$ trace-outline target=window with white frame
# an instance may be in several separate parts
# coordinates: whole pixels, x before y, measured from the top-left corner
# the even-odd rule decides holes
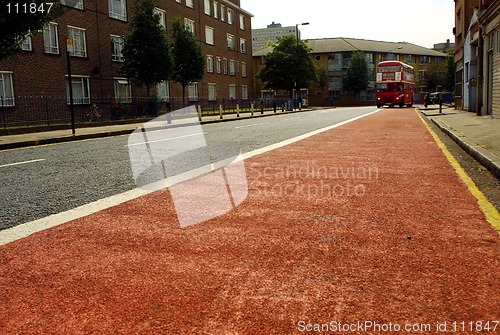
[[[189,101],[197,101],[199,100],[198,95],[198,82],[193,82],[189,84],[188,89],[188,97]]]
[[[186,6],[192,8],[194,8],[194,1],[192,0],[186,0]]]
[[[229,98],[233,100],[236,99],[236,85],[232,84],[230,84],[229,87]]]
[[[114,92],[115,98],[118,103],[128,103],[132,102],[132,99],[131,86],[127,79],[125,78],[113,78],[114,80]]]
[[[240,28],[241,30],[245,30],[245,24],[244,15],[240,14],[239,19],[240,24]]]
[[[120,36],[112,35],[111,36],[111,44],[112,60],[114,61],[123,62],[124,60],[123,52],[124,44],[124,38]]]
[[[166,12],[163,10],[159,8],[155,7],[154,12],[154,14],[159,16],[160,18],[159,22],[162,27],[166,30]]]
[[[214,83],[209,83],[208,86],[208,97],[209,101],[215,101],[217,99],[216,84]]]
[[[242,94],[241,98],[245,100],[249,99],[248,98],[248,86],[246,85],[242,85]]]
[[[240,38],[240,52],[244,54],[246,54],[246,48],[247,50],[246,43],[246,39]]]
[[[213,4],[213,11],[214,15],[213,15],[215,19],[218,19],[219,18],[219,14],[218,10],[219,10],[218,6],[218,2],[216,1],[214,1]]]
[[[60,0],[60,2],[61,4],[66,6],[84,10],[83,1],[84,0]]]
[[[157,97],[162,101],[168,101],[170,98],[169,82],[168,81],[165,81],[158,83],[156,87],[157,93]]]
[[[214,72],[214,68],[213,57],[212,55],[208,55],[206,56],[207,64],[207,72],[212,73]]]
[[[224,75],[227,75],[228,73],[228,61],[225,57],[223,60],[223,71]]]
[[[10,106],[14,106],[15,104],[12,76],[12,72],[0,72],[0,107]]]
[[[176,0],[177,3],[182,3],[182,1],[180,0]]]
[[[215,40],[214,39],[214,28],[207,26],[206,25],[205,31],[206,43],[212,45],[214,45]]]
[[[90,104],[90,94],[89,81],[89,77],[85,76],[72,76],[71,82],[73,97],[74,104]],[[68,105],[70,102],[70,91],[69,87],[70,83],[68,77],[66,77],[66,83],[67,99]]]
[[[108,0],[109,10],[109,17],[125,21],[127,20],[127,9],[126,0]]]
[[[242,62],[241,65],[241,69],[242,77],[247,77],[247,64],[246,62]]]
[[[228,23],[232,25],[234,22],[234,11],[232,9],[228,8],[227,13],[227,19]]]
[[[194,35],[195,35],[195,21],[191,20],[187,18],[185,18],[184,23],[185,23],[185,27]]]
[[[234,50],[235,48],[235,39],[234,35],[228,34],[227,35],[227,48],[230,50]]]
[[[216,57],[216,72],[217,74],[221,74],[222,68],[222,59],[220,57]]]
[[[236,74],[236,64],[235,60],[230,60],[229,65],[229,73],[232,77],[233,76]]]
[[[221,21],[225,22],[223,21],[225,21],[225,16],[226,6],[221,4],[220,9],[221,7],[220,15],[221,13]]]
[[[45,53],[58,54],[59,54],[58,35],[58,27],[57,23],[50,22],[49,24],[45,25],[44,30],[43,28],[44,43]]]
[[[21,49],[25,51],[32,51],[32,39],[29,33],[22,42],[21,45]]]
[[[211,11],[210,4],[211,0],[204,0],[204,13],[207,15],[211,15]]]
[[[68,27],[68,39],[72,40],[73,42],[73,50],[69,52],[71,56],[84,57],[88,56],[87,55],[86,46],[86,38],[85,29],[74,27]]]

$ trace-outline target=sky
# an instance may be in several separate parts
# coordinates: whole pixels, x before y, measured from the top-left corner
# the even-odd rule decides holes
[[[450,0],[312,0],[305,1],[295,0],[241,0],[241,8],[253,14],[252,23],[252,29],[265,28],[273,22],[280,23],[284,26],[293,26],[299,23],[309,22],[309,25],[299,27],[302,39],[310,39],[339,37],[365,39],[392,42],[408,42],[429,48],[438,43],[444,43],[448,39],[454,42],[452,30],[454,26],[454,1]]]

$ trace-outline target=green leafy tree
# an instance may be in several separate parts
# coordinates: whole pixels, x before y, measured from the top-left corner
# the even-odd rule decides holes
[[[329,80],[329,74],[327,69],[322,67],[318,69],[317,83],[319,88],[322,89],[326,88],[328,84]]]
[[[448,91],[454,92],[455,90],[455,67],[454,54],[454,50],[452,50],[447,53],[446,62],[446,78],[444,84],[445,89]]]
[[[428,66],[426,74],[427,85],[431,92],[436,91],[438,86],[444,86],[446,81],[447,71],[446,62],[433,62]]]
[[[265,64],[256,77],[264,83],[266,89],[281,90],[289,91],[291,97],[293,97],[293,90],[297,87],[303,88],[310,87],[311,81],[317,81],[317,70],[309,56],[310,48],[301,40],[297,41],[296,37],[291,34],[280,39],[272,52],[264,57]]]
[[[343,81],[343,86],[344,90],[348,92],[352,92],[358,94],[363,91],[367,89],[369,84],[369,80],[368,65],[366,61],[365,55],[362,51],[353,52],[347,69],[344,74]]]
[[[205,66],[205,57],[202,52],[201,47],[194,37],[191,31],[187,29],[180,19],[176,18],[173,22],[173,55],[174,63],[173,80],[181,84],[182,88],[183,103],[185,99],[185,89],[188,84],[199,80],[203,78]]]
[[[21,1],[0,0],[0,60],[4,59],[16,53],[21,50],[21,44],[26,36],[38,33],[44,25],[54,17],[57,10],[58,4],[56,3],[52,6],[41,0]],[[28,10],[25,14],[25,8]],[[32,8],[34,12],[31,13]]]
[[[166,32],[160,23],[160,16],[154,13],[155,4],[155,0],[136,0],[134,5],[135,13],[131,20],[129,28],[129,34],[125,38],[123,53],[124,59],[124,65],[122,69],[127,78],[131,79],[139,86],[145,85],[149,98],[151,88],[155,85],[170,78],[172,71],[172,52],[166,36]]]

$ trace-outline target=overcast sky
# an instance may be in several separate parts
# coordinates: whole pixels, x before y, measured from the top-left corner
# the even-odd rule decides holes
[[[366,39],[395,42],[400,42],[404,41],[430,48],[435,44],[444,42],[448,39],[454,42],[452,31],[454,24],[454,2],[450,0],[312,0],[305,1],[292,0],[241,0],[241,7],[255,16],[252,19],[252,29],[265,28],[274,21],[285,26],[293,26],[298,23],[309,22],[311,25],[299,27],[303,39],[339,37]]]

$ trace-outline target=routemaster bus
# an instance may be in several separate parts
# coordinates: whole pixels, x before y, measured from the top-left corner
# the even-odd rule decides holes
[[[410,65],[397,61],[384,61],[379,63],[376,78],[376,97],[377,107],[379,108],[385,105],[392,107],[396,105],[401,107],[406,106],[410,107],[413,105],[414,91],[414,69]]]

